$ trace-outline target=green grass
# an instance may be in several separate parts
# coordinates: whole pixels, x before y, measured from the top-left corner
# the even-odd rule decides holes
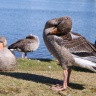
[[[70,81],[70,85],[67,90],[63,91],[54,91],[50,90],[50,87],[55,84],[60,83],[62,83],[63,78],[62,69],[59,65],[58,67],[58,62],[54,60],[43,59],[37,60],[30,60],[26,59],[22,60],[23,59],[18,59],[18,63],[17,67],[15,71],[5,72],[0,72],[0,96],[96,96],[96,74],[88,70],[82,69],[83,68],[74,67],[71,76]]]
[[[28,61],[28,59],[22,60],[23,59],[18,59],[18,69],[17,67],[18,70],[29,71],[50,71],[48,70],[53,71],[57,71],[61,69],[61,67],[57,65],[59,63],[53,60],[47,59],[33,60],[29,59]]]

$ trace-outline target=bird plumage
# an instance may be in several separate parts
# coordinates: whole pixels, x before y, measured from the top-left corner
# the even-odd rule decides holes
[[[54,37],[54,42],[56,43],[63,48],[65,47],[65,48],[69,50],[75,61],[76,62],[72,65],[76,65],[80,67],[86,68],[92,71],[96,72],[96,69],[93,68],[96,68],[96,46],[95,48],[93,44],[92,44],[87,40],[85,39],[87,38],[85,38],[79,34],[73,32],[69,32],[68,34],[63,36],[61,35],[56,35],[58,36],[53,35]],[[81,62],[77,62],[81,60],[82,61],[82,65]],[[88,63],[83,63],[84,61],[84,60]]]
[[[60,33],[60,34],[57,33],[53,35],[50,35],[50,32],[55,29],[57,24],[57,27],[59,22],[60,24],[60,20],[61,22],[64,18],[65,22],[62,23],[62,26],[66,21],[67,16],[66,18],[65,16],[65,20],[64,17],[60,17],[62,18],[57,18],[47,21],[47,24],[46,22],[44,30],[43,35],[44,40],[47,47],[53,56],[57,58],[58,59],[57,57],[60,56],[60,53],[56,54],[57,53],[53,51],[56,49],[52,49],[52,46],[55,46],[53,48],[57,47],[54,45],[53,45],[54,43],[63,48],[65,47],[71,54],[73,57],[74,59],[75,57],[78,58],[76,57],[83,59],[88,60],[94,63],[96,63],[96,47],[86,39],[86,38],[79,34],[71,31],[67,31],[69,32],[66,34],[65,33],[63,34]],[[70,27],[67,27],[71,29],[71,23],[69,22],[68,21],[68,26],[69,24],[70,23]],[[59,25],[61,29],[61,31],[63,27]],[[72,19],[68,18],[69,21],[71,20]],[[58,48],[57,48],[58,50],[60,49]],[[65,59],[63,60],[67,61]],[[62,57],[64,58],[66,57]],[[90,69],[89,67],[88,69]],[[81,68],[81,65],[80,66]],[[90,66],[91,68],[91,65]]]
[[[82,35],[78,36],[76,34],[72,32],[72,34],[70,31],[69,35],[70,33],[71,40],[68,40],[68,37],[66,42],[64,38],[62,44],[64,44],[65,47],[69,49],[71,53],[78,53],[76,54],[81,53],[83,54],[83,51],[85,53],[89,53],[86,55],[90,54],[88,55],[96,55],[96,48],[87,40],[82,36],[80,36]],[[71,35],[74,35],[76,37],[77,36],[77,38],[74,39],[74,37],[73,39]]]
[[[31,52],[37,50],[37,49],[39,46],[40,42],[38,37],[34,35],[30,35],[28,36],[24,39],[21,39],[10,45],[8,48],[11,50],[19,51],[27,53],[25,52]]]
[[[56,18],[48,21],[46,22],[43,34],[43,37],[45,44],[52,55],[56,58],[57,58],[64,71],[63,73],[64,75],[63,87],[60,87],[59,89],[55,87],[52,88],[52,90],[65,90],[67,87],[68,82],[69,84],[70,72],[71,74],[71,69],[70,67],[74,65],[77,66],[89,69],[90,70],[96,72],[96,48],[94,44],[92,44],[85,38],[79,34],[77,33],[71,32],[72,22],[72,20],[68,17],[65,16],[65,17]]]

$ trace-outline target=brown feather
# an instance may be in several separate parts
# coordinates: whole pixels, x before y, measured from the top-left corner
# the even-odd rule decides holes
[[[92,46],[94,45],[89,42],[90,41],[85,40],[87,39],[82,36],[76,33],[72,33],[74,32],[70,33],[66,35],[60,36],[62,38],[61,42],[60,40],[55,40],[59,43],[61,43],[61,45],[67,48],[71,53],[80,55],[80,54],[84,55],[82,54],[87,54],[87,56],[90,55],[88,56],[93,55],[94,56],[95,55],[96,57],[96,47]],[[76,36],[78,37],[76,38],[75,39],[71,37],[71,34],[75,35]]]
[[[33,36],[29,36],[31,35],[27,36],[25,39],[21,39],[12,44],[7,48],[11,49],[15,49],[19,51],[18,49],[19,49],[23,52],[28,52],[33,51],[38,48],[36,47],[39,47],[39,39],[38,39]]]

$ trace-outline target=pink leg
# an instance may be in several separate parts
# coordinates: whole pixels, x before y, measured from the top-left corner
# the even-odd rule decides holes
[[[61,91],[67,89],[67,87],[68,85],[66,84],[69,84],[70,75],[71,73],[71,69],[65,69],[67,70],[63,70],[63,75],[64,79],[63,82],[63,86],[58,86],[60,87],[56,86],[54,87],[53,85],[52,90]]]
[[[68,70],[64,70],[63,73],[64,77],[63,75],[64,79],[63,81],[63,85],[62,89],[67,89],[67,82],[68,74]]]
[[[68,76],[67,81],[67,85],[69,85],[69,82],[72,69],[70,69],[72,68],[68,69]]]
[[[26,53],[22,52],[22,58],[25,58],[25,54]]]

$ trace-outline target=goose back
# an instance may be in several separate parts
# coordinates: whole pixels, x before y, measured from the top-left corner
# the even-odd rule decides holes
[[[28,38],[28,36],[24,39],[19,40],[12,44],[8,47],[10,49],[14,49],[19,51],[26,52],[34,51],[39,47],[40,41],[39,43],[39,38],[36,36],[29,36]]]

